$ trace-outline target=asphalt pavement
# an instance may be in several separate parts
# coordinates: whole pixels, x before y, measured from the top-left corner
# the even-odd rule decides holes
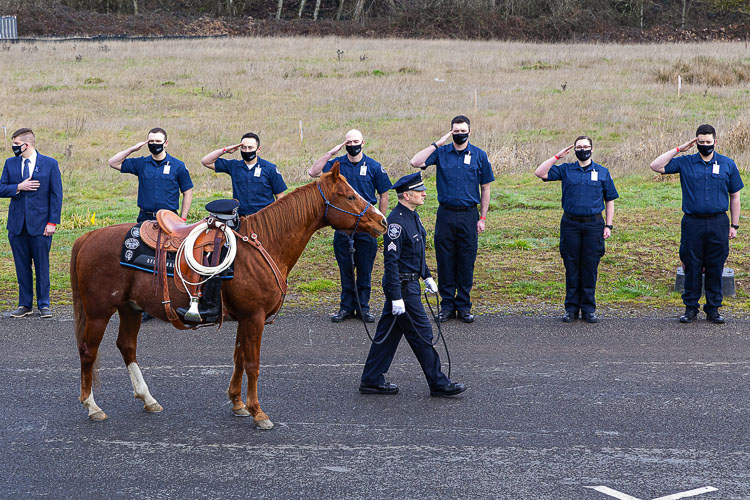
[[[93,391],[97,402],[110,418],[104,422],[90,422],[79,400],[79,364],[70,314],[63,311],[54,319],[0,319],[2,426],[0,437],[0,496],[6,498],[177,498],[403,498],[620,499],[750,498],[750,450],[749,443],[750,321],[737,319],[720,326],[701,321],[681,326],[676,317],[606,318],[599,325],[563,324],[553,317],[479,315],[472,326],[453,320],[444,326],[452,361],[452,380],[468,385],[466,393],[452,399],[431,398],[419,366],[403,340],[387,378],[402,388],[397,396],[360,395],[356,389],[369,345],[361,324],[352,320],[334,325],[322,314],[287,311],[266,329],[262,345],[259,394],[262,407],[276,426],[271,430],[256,429],[251,419],[234,417],[227,396],[236,324],[184,333],[154,319],[142,326],[137,359],[152,393],[165,411],[148,415],[133,396],[129,377],[115,345],[118,317],[112,319],[100,351],[100,386]]]

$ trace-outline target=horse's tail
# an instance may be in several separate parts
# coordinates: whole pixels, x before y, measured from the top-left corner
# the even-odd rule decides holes
[[[75,323],[75,334],[77,345],[80,347],[83,341],[86,323],[85,313],[82,300],[79,291],[77,260],[78,254],[81,248],[91,233],[87,233],[75,240],[72,248],[70,264],[70,274],[71,286]]]

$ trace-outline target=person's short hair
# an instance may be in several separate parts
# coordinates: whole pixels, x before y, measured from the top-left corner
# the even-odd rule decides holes
[[[260,140],[259,136],[255,133],[251,132],[247,132],[249,133],[246,133],[242,136],[241,141],[245,139],[246,138],[250,138],[255,139],[258,147],[260,146]]]
[[[35,134],[31,128],[20,128],[13,133],[11,139],[21,138],[25,142],[27,142],[33,145],[35,144]]]
[[[397,199],[399,200],[403,200],[404,198],[404,193],[406,192],[400,192],[402,193],[397,193]]]
[[[458,115],[451,120],[451,129],[455,123],[466,123],[468,126],[470,130],[471,128],[470,122],[469,118],[463,115]]]
[[[591,138],[589,136],[581,135],[576,138],[574,142],[574,146],[578,141],[583,140],[587,140],[592,148],[593,148],[593,142]]]
[[[712,135],[715,141],[716,136],[716,132],[714,127],[708,124],[701,124],[697,129],[696,133],[696,137],[700,135]]]
[[[159,127],[156,127],[149,130],[148,134],[157,133],[163,134],[165,142],[166,142],[167,138],[167,134],[165,130],[164,129]]]

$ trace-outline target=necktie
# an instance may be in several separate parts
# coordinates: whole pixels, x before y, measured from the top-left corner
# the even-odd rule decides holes
[[[29,167],[30,161],[28,158],[24,160],[24,165],[23,169],[22,176],[24,180],[28,178],[29,176]]]

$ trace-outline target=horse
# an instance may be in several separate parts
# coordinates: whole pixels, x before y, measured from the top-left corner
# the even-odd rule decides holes
[[[260,405],[257,393],[261,340],[266,320],[280,310],[284,297],[277,277],[258,249],[247,243],[249,235],[256,235],[282,275],[284,282],[314,233],[330,224],[334,229],[366,232],[375,237],[385,232],[388,225],[383,214],[353,190],[339,170],[337,162],[330,172],[323,175],[318,180],[298,188],[255,214],[240,218],[233,279],[223,280],[221,291],[224,305],[229,316],[238,321],[232,372],[227,393],[233,405],[232,412],[238,416],[252,416],[258,429],[271,429],[273,424]],[[92,421],[107,420],[107,415],[95,402],[92,390],[99,346],[110,318],[117,311],[120,319],[119,331],[116,343],[130,376],[135,397],[142,400],[146,412],[160,412],[164,409],[151,394],[136,360],[137,336],[140,328],[142,310],[166,322],[167,318],[155,275],[120,265],[120,250],[126,234],[134,224],[120,224],[94,230],[79,237],[72,247],[70,272],[75,321],[75,333],[81,368],[80,400]],[[174,307],[188,306],[187,293],[178,291],[173,280],[169,279],[169,285]],[[248,384],[245,403],[242,397],[243,374],[247,374]]]

